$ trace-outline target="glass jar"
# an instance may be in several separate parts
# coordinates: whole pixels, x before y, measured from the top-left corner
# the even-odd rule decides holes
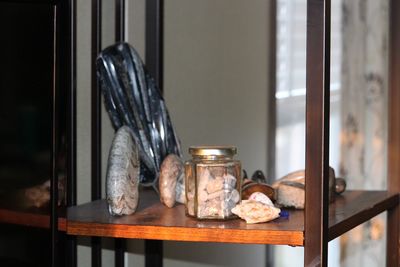
[[[185,177],[186,215],[201,219],[228,219],[236,217],[231,211],[241,200],[241,162],[233,159],[237,151],[236,147],[228,146],[193,146],[188,149],[193,158],[185,163]]]

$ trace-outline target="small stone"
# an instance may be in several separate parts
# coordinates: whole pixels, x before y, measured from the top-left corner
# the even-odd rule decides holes
[[[106,177],[106,190],[108,207],[110,215],[129,215],[135,212],[138,204],[139,196],[138,188],[139,184],[140,164],[137,145],[133,139],[131,130],[128,126],[123,126],[116,133],[112,143],[109,155]]]
[[[222,190],[224,186],[224,180],[223,178],[219,176],[212,180],[207,184],[206,189],[208,194],[211,194],[218,191]]]
[[[240,200],[239,192],[238,191],[234,189],[233,191],[228,191],[226,194],[224,201],[221,202],[221,207],[223,211],[224,216],[227,217],[231,216],[232,214],[231,210],[232,210]]]
[[[213,177],[222,177],[224,174],[226,170],[226,168],[221,166],[209,166],[208,169],[210,171],[210,175]]]
[[[252,193],[248,199],[248,200],[252,200],[263,203],[263,204],[273,206],[273,203],[270,198],[266,195],[260,192],[256,192]]]
[[[206,190],[208,183],[213,179],[208,168],[199,168],[199,172],[198,189],[199,191]]]
[[[240,217],[250,224],[267,222],[278,218],[280,213],[280,209],[273,206],[263,204],[263,203],[252,200],[243,200],[240,204],[236,205],[232,210],[232,212]]]
[[[199,166],[197,170],[198,179],[197,182],[197,217],[202,218],[225,218],[232,215],[231,209],[240,201],[240,195],[236,187],[237,179],[230,174],[226,174],[226,167],[207,167]],[[191,200],[191,197],[188,192],[187,198],[188,204]],[[189,207],[187,207],[187,211],[189,214]]]
[[[181,175],[178,179],[175,190],[175,194],[176,194],[175,198],[176,202],[183,204],[185,203],[185,181],[184,176],[185,178],[185,174],[183,171]]]
[[[184,166],[180,158],[173,154],[169,154],[164,160],[161,165],[160,170],[159,182],[160,198],[161,202],[171,209],[174,205],[176,200],[176,188],[178,179],[179,179],[184,171]]]
[[[202,190],[204,191],[200,191],[198,194],[198,201],[200,202],[204,202],[208,200],[209,198],[209,196],[206,191]]]
[[[224,188],[229,189],[231,189],[235,188],[237,180],[235,177],[229,174],[225,174],[223,177],[224,181]]]
[[[199,217],[202,218],[211,218],[217,216],[222,218],[223,212],[221,208],[221,201],[218,199],[214,199],[203,202],[198,208]]]
[[[223,199],[226,193],[229,193],[230,191],[225,190],[222,190],[215,192],[211,194],[208,194],[207,196],[207,200],[208,200],[217,199],[215,198]]]
[[[336,178],[335,183],[336,181],[335,186],[335,192],[338,194],[340,194],[344,192],[346,188],[346,181],[342,178]]]
[[[235,189],[231,192],[229,199],[229,200],[234,202],[235,204],[240,201],[240,196],[239,192]]]

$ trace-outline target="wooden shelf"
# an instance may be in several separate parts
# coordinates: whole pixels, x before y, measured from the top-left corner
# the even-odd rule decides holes
[[[0,223],[5,223],[25,226],[50,229],[50,215],[42,210],[20,210],[8,208],[0,208]],[[66,231],[66,223],[65,212],[58,218],[58,231]]]
[[[129,238],[142,239],[152,239],[182,241],[264,244],[299,246],[304,246],[304,212],[297,210],[289,210],[289,219],[280,218],[268,223],[250,225],[239,219],[228,221],[201,221],[185,216],[184,205],[179,205],[171,209],[167,208],[160,203],[156,194],[151,191],[142,191],[139,207],[135,214],[129,216],[115,217],[109,215],[105,199],[73,207],[68,209],[67,224],[67,233],[73,235]],[[337,198],[336,202],[330,205],[329,236],[330,240],[335,238],[359,224],[386,210],[396,206],[399,201],[399,196],[382,191],[350,191]]]

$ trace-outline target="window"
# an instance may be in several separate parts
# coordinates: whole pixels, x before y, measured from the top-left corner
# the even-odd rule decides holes
[[[307,5],[306,0],[277,0],[277,37],[276,94],[277,118],[276,141],[276,177],[280,178],[290,172],[305,168],[305,106],[306,84],[306,17]],[[331,140],[330,153],[330,165],[337,170],[339,166],[339,154],[340,150],[339,143],[340,117],[340,93],[341,57],[341,30],[340,26],[341,16],[341,1],[332,1],[331,52],[331,119],[330,136]],[[276,247],[275,252],[276,266],[296,266],[303,261],[303,248]],[[329,266],[339,266],[339,242],[334,241],[329,243]],[[293,258],[298,259],[293,262]]]

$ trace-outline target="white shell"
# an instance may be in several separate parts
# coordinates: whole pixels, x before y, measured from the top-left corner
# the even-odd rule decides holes
[[[236,205],[232,210],[232,212],[240,217],[250,224],[267,222],[278,218],[280,213],[280,209],[270,205],[266,205],[260,202],[252,200],[243,200],[240,204]]]
[[[248,200],[252,200],[263,203],[263,204],[267,205],[274,206],[272,201],[271,201],[269,197],[264,194],[260,192],[256,192],[252,193],[248,199]]]

